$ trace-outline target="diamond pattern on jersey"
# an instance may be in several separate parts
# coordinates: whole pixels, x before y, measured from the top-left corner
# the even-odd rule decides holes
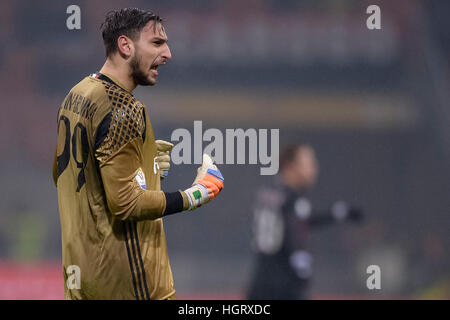
[[[97,151],[101,154],[100,161],[104,161],[114,154],[124,145],[137,137],[141,136],[145,129],[145,120],[143,116],[143,105],[129,93],[120,88],[105,81],[102,81],[112,105],[110,126],[107,136]]]

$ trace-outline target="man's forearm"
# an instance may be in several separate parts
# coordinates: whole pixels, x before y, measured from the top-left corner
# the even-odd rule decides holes
[[[110,204],[110,209],[115,216],[122,220],[131,220],[135,221],[148,220],[153,220],[161,218],[164,216],[174,214],[189,209],[189,201],[183,191],[172,192],[154,191],[145,191],[140,193],[136,199],[131,201],[126,205],[119,207]]]

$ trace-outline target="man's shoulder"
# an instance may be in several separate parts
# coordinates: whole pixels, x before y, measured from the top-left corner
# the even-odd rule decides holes
[[[105,76],[99,78],[94,73],[88,81],[94,82],[97,90],[102,90],[102,102],[99,109],[93,120],[92,124],[96,131],[95,138],[95,148],[98,152],[99,159],[106,159],[116,152],[125,144],[138,137],[144,139],[146,126],[144,109],[144,105],[130,93]]]
[[[140,101],[131,93],[126,90],[105,76],[101,77],[94,73],[87,80],[95,84],[96,92],[103,97],[101,98],[107,99],[107,103],[111,108],[112,113],[120,113],[124,112],[131,116],[133,116],[139,113],[140,114],[144,108],[144,104]]]
[[[99,100],[106,103],[110,101],[109,97],[113,92],[120,91],[120,88],[111,84],[96,78],[92,74],[85,77],[71,89],[71,92],[84,96],[94,101],[94,100],[98,102]]]
[[[106,89],[103,84],[99,81],[97,81],[90,76],[85,76],[82,80],[72,87],[68,94],[66,98],[70,98],[73,100],[78,97],[79,99],[88,100],[91,104],[95,104],[98,108],[109,104],[109,101]]]
[[[135,119],[141,117],[144,104],[134,97],[132,94],[113,82],[97,77],[95,73],[94,73],[84,78],[70,90],[69,96],[80,96],[88,100],[97,106],[97,117],[100,117],[99,122],[108,114],[116,115],[122,117]]]

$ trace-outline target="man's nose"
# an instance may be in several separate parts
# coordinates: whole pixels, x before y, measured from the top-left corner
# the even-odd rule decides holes
[[[166,45],[166,48],[163,53],[162,56],[164,59],[169,60],[172,58],[171,52],[169,46]]]

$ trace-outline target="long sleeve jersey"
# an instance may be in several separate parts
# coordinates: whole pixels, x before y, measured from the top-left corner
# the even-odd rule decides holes
[[[162,219],[164,215],[182,211],[188,207],[188,201],[183,191],[169,193],[161,191],[159,170],[154,161],[157,151],[154,135],[146,107],[129,92],[109,76],[95,72],[73,87],[64,100],[58,112],[58,136],[53,175],[57,187],[62,236],[62,259],[66,299],[165,299],[173,297],[175,293]]]

